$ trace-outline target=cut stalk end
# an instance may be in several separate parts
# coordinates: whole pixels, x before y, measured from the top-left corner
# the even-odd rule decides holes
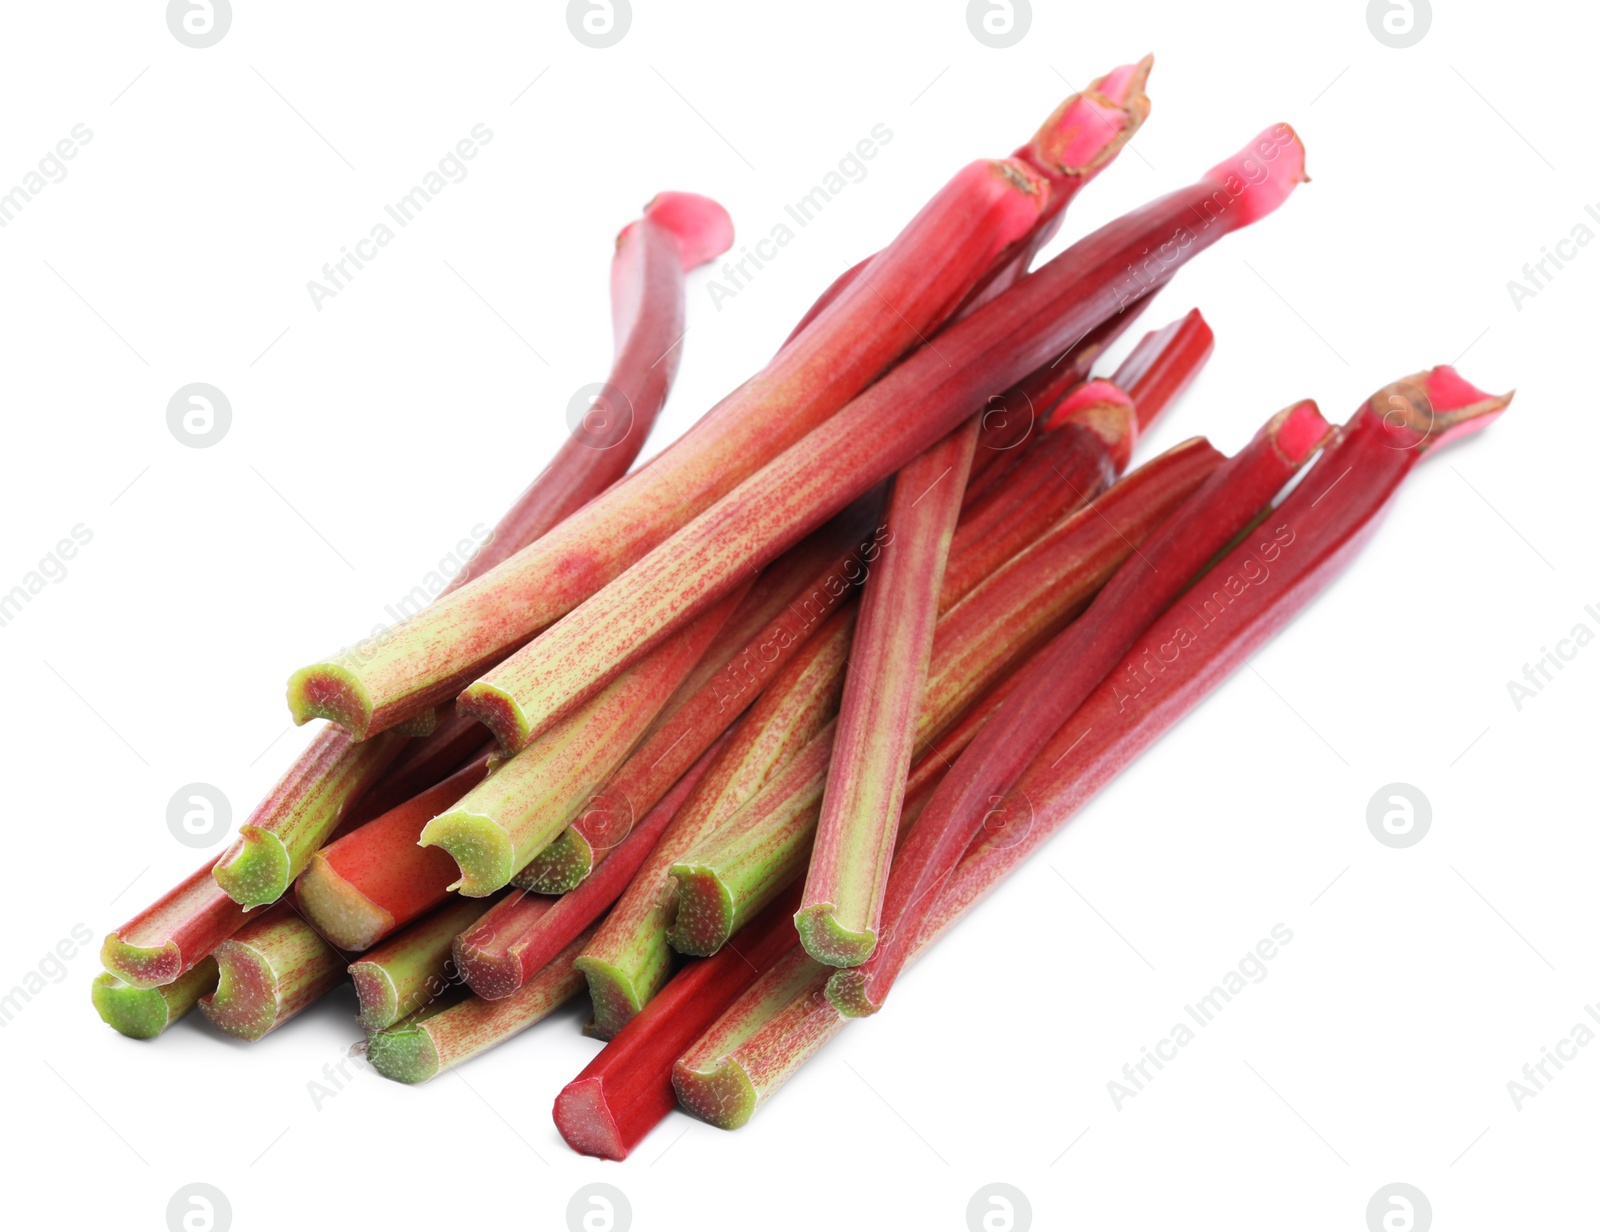
[[[379,964],[368,962],[358,962],[350,965],[348,970],[357,992],[359,1008],[357,1019],[361,1026],[370,1033],[383,1031],[399,1019],[399,994],[389,973]]]
[[[518,888],[542,894],[562,894],[574,889],[586,879],[595,867],[595,849],[574,829],[569,827],[512,878],[512,884]]]
[[[617,1161],[627,1158],[629,1150],[610,1109],[601,1077],[575,1079],[560,1091],[554,1104],[552,1116],[562,1137],[573,1150],[581,1154]]]
[[[379,906],[334,869],[331,863],[320,852],[315,854],[295,884],[296,897],[300,908],[319,933],[336,946],[348,951],[363,951],[394,930],[396,922],[392,913]]]
[[[461,977],[477,995],[487,1000],[501,999],[517,991],[525,982],[520,957],[503,948],[495,948],[496,936],[492,929],[474,926],[459,934],[452,944],[452,958]]]
[[[288,889],[291,876],[291,857],[283,842],[274,834],[260,827],[248,825],[241,827],[239,837],[213,868],[213,875],[219,887],[235,902],[247,910],[276,902]]]
[[[215,991],[200,1001],[203,1013],[214,1026],[228,1034],[248,1040],[259,1040],[276,1025],[278,1011],[277,980],[271,964],[261,953],[232,941],[227,941],[218,946],[219,981]]]
[[[1397,381],[1375,393],[1367,405],[1371,412],[1381,417],[1383,431],[1394,448],[1424,452],[1484,428],[1508,408],[1514,394],[1491,395],[1475,387],[1447,364]]]
[[[870,997],[868,978],[856,969],[840,969],[828,979],[825,989],[828,1000],[841,1015],[847,1018],[871,1017],[882,1007]]]
[[[502,754],[508,757],[520,751],[531,739],[532,727],[525,712],[514,696],[502,688],[485,680],[480,680],[470,684],[457,698],[458,713],[477,719],[489,729],[499,744]]]
[[[412,1084],[424,1082],[437,1075],[441,1068],[439,1053],[427,1032],[417,1027],[377,1032],[369,1037],[366,1056],[368,1061],[382,1076],[401,1083]]]
[[[852,930],[838,920],[836,906],[831,903],[816,903],[801,909],[794,918],[801,945],[814,961],[830,966],[847,968],[859,965],[869,958],[876,946],[876,929]]]
[[[731,1059],[724,1059],[710,1069],[691,1069],[681,1060],[674,1064],[672,1079],[674,1090],[682,1107],[692,1115],[714,1126],[727,1130],[740,1128],[749,1121],[759,1102],[755,1088],[744,1068]]]
[[[321,662],[297,670],[288,681],[287,698],[292,719],[297,726],[321,717],[343,726],[358,740],[365,739],[372,719],[372,704],[366,689],[354,673],[336,662]]]
[[[1025,149],[1029,160],[1062,177],[1083,178],[1092,175],[1111,162],[1148,117],[1151,103],[1144,89],[1153,64],[1153,56],[1147,56],[1136,64],[1123,66],[1090,83],[1087,90],[1068,99],[1052,114]]]
[[[469,897],[486,897],[508,884],[514,871],[512,842],[505,829],[490,817],[453,809],[431,820],[420,834],[419,845],[425,847],[441,847],[455,860],[462,877],[449,888]]]
[[[1265,130],[1243,149],[1211,169],[1204,178],[1217,184],[1218,190],[1206,204],[1202,220],[1206,226],[1214,219],[1222,221],[1226,230],[1235,230],[1255,222],[1276,210],[1300,183],[1309,181],[1305,171],[1305,149],[1292,127],[1286,123],[1280,123]]]
[[[666,934],[668,943],[679,953],[702,957],[715,954],[733,933],[735,908],[733,894],[713,868],[698,864],[676,864],[668,871],[677,881],[675,917]]]
[[[594,1020],[584,1031],[590,1037],[609,1041],[642,1010],[645,999],[629,973],[610,963],[593,957],[580,956],[572,964],[586,979],[593,1009]]]
[[[148,989],[172,983],[184,972],[183,957],[178,945],[171,941],[148,947],[127,943],[112,932],[104,940],[100,956],[102,964],[108,972],[134,988]]]
[[[124,1036],[135,1039],[153,1039],[192,1009],[200,997],[214,987],[218,978],[217,964],[209,956],[175,982],[154,988],[137,988],[109,972],[96,976],[91,991],[93,1004],[103,1021]]]
[[[1276,451],[1292,466],[1300,466],[1332,435],[1333,429],[1323,417],[1314,401],[1304,400],[1278,413],[1268,424],[1266,430]]]
[[[725,208],[715,201],[699,194],[666,190],[656,195],[644,207],[643,216],[672,234],[677,243],[684,271],[688,272],[726,252],[734,241],[734,226]]]

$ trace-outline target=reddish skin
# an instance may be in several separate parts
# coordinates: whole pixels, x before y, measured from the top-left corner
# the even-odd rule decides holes
[[[1303,176],[1303,151],[1288,126],[1281,124],[1193,184],[1107,225],[939,335],[935,346],[922,349],[743,483],[463,694],[462,705],[484,697],[516,708],[521,726],[536,734],[597,689],[641,650],[737,584],[750,568],[772,559],[841,508],[923,451],[983,402],[985,391],[1009,385],[1114,313],[1125,303],[1167,281],[1181,264],[1228,232],[1261,218],[1279,205]]]
[[[777,900],[717,956],[688,963],[557,1096],[552,1113],[559,1132],[576,1152],[621,1161],[676,1104],[671,1078],[675,1059],[764,971],[795,944],[791,918],[800,901],[797,889]]]
[[[721,654],[709,650],[703,661],[721,657],[724,662],[664,719],[594,797],[557,843],[562,844],[551,858],[552,882],[542,885],[536,870],[516,882],[542,892],[564,892],[571,872],[555,865],[589,857],[588,874],[631,826],[634,818],[648,811],[687,767],[748,708],[788,662],[793,660],[832,611],[849,598],[869,569],[865,561],[877,552],[871,530],[863,540],[858,533],[849,549],[819,563],[803,582],[785,587],[784,604],[753,632],[741,626]]]
[[[460,715],[451,707],[440,707],[438,722],[431,733],[408,744],[376,784],[351,811],[336,833],[335,839],[355,828],[377,818],[448,778],[484,751],[485,735],[482,725],[470,717]]]
[[[363,735],[386,728],[452,696],[490,665],[593,593],[755,470],[824,421],[945,320],[1011,241],[1029,230],[1043,205],[1047,188],[1020,163],[992,161],[971,164],[954,178],[887,249],[870,285],[850,288],[790,348],[705,415],[663,454],[619,482],[529,548],[389,632],[387,644],[364,656],[345,652],[296,672],[289,683],[290,709],[297,721],[325,714]]]
[[[897,476],[885,517],[889,544],[864,585],[804,898],[796,921],[807,946],[851,945],[876,928],[876,907],[886,880],[933,642],[943,579],[976,441],[976,416],[905,467]]]
[[[428,821],[447,809],[485,778],[487,750],[480,745],[481,757],[454,775],[318,851],[296,884],[297,902],[309,921],[334,943],[349,951],[365,950],[446,901],[449,886],[457,877],[456,863],[443,849],[419,847],[417,838]],[[336,921],[347,913],[381,922],[375,932],[359,937],[344,932]],[[306,892],[312,884],[318,888],[315,894]]]
[[[151,988],[173,982],[209,954],[217,944],[245,925],[249,916],[218,887],[211,872],[215,859],[208,857],[204,865],[135,917],[106,936],[100,956],[105,969],[137,988]]]
[[[1226,462],[1147,539],[1143,547],[1121,567],[1083,615],[1034,658],[1006,706],[987,722],[941,783],[896,859],[883,916],[882,942],[868,961],[830,982],[830,995],[843,1013],[870,1014],[881,1008],[943,883],[989,813],[1051,736],[1204,566],[1249,524],[1328,436],[1329,428],[1312,403],[1300,403],[1275,416],[1241,452]]]
[[[1112,375],[1111,383],[1127,392],[1140,412],[1139,432],[1147,431],[1151,422],[1186,390],[1215,349],[1213,332],[1198,310],[1193,308],[1186,316],[1158,331],[1147,334]]]
[[[579,887],[556,899],[514,891],[491,908],[472,928],[458,935],[452,950],[456,966],[471,989],[484,999],[497,999],[513,994],[613,904],[627,887],[680,807],[707,772],[726,740],[725,736],[706,751]]]
[[[495,527],[491,537],[443,593],[448,593],[485,573],[549,531],[625,475],[639,453],[667,397],[680,361],[686,314],[686,273],[726,252],[733,240],[732,221],[719,203],[695,194],[669,192],[658,195],[645,207],[642,218],[625,226],[617,237],[611,269],[611,296],[615,349],[607,384],[622,395],[610,418],[596,430],[575,430],[555,456]]]

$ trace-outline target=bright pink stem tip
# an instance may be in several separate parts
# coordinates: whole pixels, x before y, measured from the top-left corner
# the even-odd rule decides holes
[[[694,193],[668,191],[657,194],[644,208],[643,216],[670,232],[677,241],[685,273],[714,259],[730,249],[734,238],[733,223],[726,210],[713,199]]]
[[[1133,409],[1135,405],[1129,394],[1109,380],[1095,379],[1082,384],[1059,403],[1047,422],[1047,428],[1052,429],[1058,428],[1076,414],[1088,408],[1109,405]]]
[[[1265,130],[1243,149],[1210,169],[1205,178],[1219,183],[1220,188],[1214,199],[1233,229],[1250,224],[1266,216],[1282,205],[1297,184],[1308,181],[1305,171],[1305,150],[1296,133],[1287,123],[1280,123]]]

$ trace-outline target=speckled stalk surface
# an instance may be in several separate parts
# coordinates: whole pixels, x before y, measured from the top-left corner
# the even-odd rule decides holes
[[[286,902],[253,916],[250,923],[232,937],[220,943],[213,953],[220,971],[216,991],[200,999],[201,1010],[210,1023],[226,1033],[247,1040],[258,1040],[328,992],[345,976],[347,960],[316,933]]]
[[[448,698],[492,663],[583,601],[760,467],[826,420],[944,321],[1009,244],[1031,228],[1044,202],[1039,183],[998,162],[978,162],[962,170],[910,223],[882,255],[871,283],[849,289],[767,367],[720,402],[657,459],[623,479],[531,546],[398,626],[369,653],[342,652],[294,673],[289,686],[290,709],[297,721],[328,716],[364,736]]]
[[[421,1083],[521,1033],[583,990],[584,980],[570,965],[591,933],[585,932],[512,996],[492,1001],[472,996],[438,1012],[424,1011],[368,1038],[367,1059],[381,1075],[403,1083]]]
[[[208,858],[204,865],[126,923],[105,937],[100,956],[106,970],[136,988],[152,988],[173,982],[211,953],[217,944],[243,927],[251,917],[222,891],[212,875],[213,860]]]
[[[1135,471],[1011,561],[939,620],[914,737],[922,753],[1002,676],[1084,606],[1145,537],[1214,471],[1222,457],[1201,439],[1182,443]],[[676,913],[669,942],[683,953],[713,954],[739,926],[805,868],[829,767],[831,732],[819,736],[718,830],[695,845],[669,869],[676,882]]]
[[[442,847],[459,867],[460,877],[448,887],[470,897],[482,897],[508,884],[513,875],[562,832],[599,787],[624,761],[743,596],[736,590],[646,653],[589,700],[501,766],[453,806],[427,823],[418,841],[425,847]]]
[[[668,869],[697,843],[712,833],[830,721],[837,708],[855,614],[853,605],[833,613],[824,627],[788,665],[737,724],[706,775],[690,795],[576,964],[588,980],[595,1016],[590,1034],[608,1040],[648,1002],[669,976],[673,957],[665,938],[674,902]]]
[[[451,949],[456,936],[476,923],[493,904],[484,899],[457,899],[417,921],[347,968],[355,987],[359,1004],[358,1020],[367,1031],[383,1030],[444,994],[458,981]]]
[[[173,982],[152,988],[138,988],[105,971],[98,975],[92,984],[92,1002],[103,1021],[124,1036],[135,1039],[154,1039],[193,1008],[200,998],[217,986],[218,970],[215,961],[209,955]]]

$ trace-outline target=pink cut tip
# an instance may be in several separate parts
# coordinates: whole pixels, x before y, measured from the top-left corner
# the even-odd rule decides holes
[[[1095,379],[1086,382],[1069,394],[1059,403],[1051,415],[1046,429],[1058,427],[1072,417],[1092,407],[1113,406],[1133,409],[1132,399],[1122,388],[1106,379]]]
[[[1504,412],[1512,400],[1514,394],[1492,395],[1467,382],[1451,366],[1440,366],[1397,382],[1376,393],[1368,404],[1372,412],[1382,417],[1384,428],[1398,448],[1431,449],[1482,429]]]
[[[734,226],[725,208],[710,198],[694,193],[668,191],[657,194],[644,208],[643,216],[672,234],[677,242],[685,272],[714,259],[730,249],[734,238]]]
[[[1296,466],[1301,464],[1328,439],[1333,430],[1312,400],[1304,400],[1279,413],[1268,427],[1276,449],[1285,459]]]
[[[1291,126],[1282,122],[1265,130],[1239,152],[1213,167],[1204,178],[1219,183],[1215,207],[1207,203],[1208,215],[1213,209],[1231,231],[1253,223],[1274,211],[1286,200],[1297,184],[1308,181],[1305,171],[1305,149]]]
[[[1148,117],[1151,102],[1143,89],[1154,60],[1148,56],[1136,64],[1123,66],[1090,83],[1086,90],[1067,99],[1045,123],[1024,150],[1029,160],[1057,175],[1088,175],[1110,162]]]

